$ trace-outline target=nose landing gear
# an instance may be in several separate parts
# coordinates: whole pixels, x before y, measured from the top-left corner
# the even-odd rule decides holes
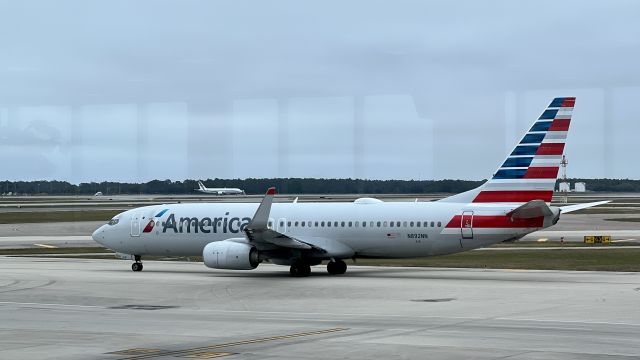
[[[138,272],[143,270],[143,265],[141,261],[141,256],[139,255],[134,255],[134,259],[135,261],[132,265],[131,267],[133,272]]]

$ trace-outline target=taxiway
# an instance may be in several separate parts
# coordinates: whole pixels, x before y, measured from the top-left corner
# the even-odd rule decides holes
[[[231,359],[377,359],[396,358],[419,359],[635,359],[640,358],[640,274],[634,273],[352,267],[346,276],[329,276],[321,266],[314,268],[313,277],[297,279],[289,277],[287,268],[264,264],[254,271],[213,271],[198,263],[164,262],[145,262],[145,272],[131,273],[128,261],[1,257],[0,265],[0,359],[176,359],[227,356]]]

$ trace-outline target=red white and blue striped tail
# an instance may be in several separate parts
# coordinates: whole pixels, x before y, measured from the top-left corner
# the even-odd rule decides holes
[[[575,102],[575,97],[563,97],[554,99],[547,108],[524,136],[504,162],[488,181],[479,188],[441,200],[448,202],[499,203],[525,203],[532,200],[542,200],[549,203],[552,197],[562,158],[567,135]]]

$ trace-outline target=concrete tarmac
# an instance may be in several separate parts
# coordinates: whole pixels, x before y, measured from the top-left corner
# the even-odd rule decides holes
[[[97,229],[109,220],[103,221],[62,222],[42,223],[0,224],[0,237],[36,236],[89,236]]]
[[[90,238],[93,231],[103,225],[105,221],[90,221],[86,222],[74,222],[40,223],[6,224],[0,224],[0,249],[9,249],[32,248],[52,246],[57,247],[90,247],[99,246]]]
[[[640,274],[634,273],[351,267],[346,276],[329,276],[323,267],[315,267],[310,278],[290,278],[286,267],[264,264],[254,271],[223,271],[208,269],[197,263],[165,262],[146,262],[142,273],[131,273],[129,261],[0,257],[0,359],[172,359],[226,357],[230,359],[382,359],[395,358],[418,359],[640,359]]]
[[[44,248],[61,248],[84,247],[94,247],[101,246],[91,239],[91,236],[24,236],[4,237],[0,237],[0,249],[19,249]]]

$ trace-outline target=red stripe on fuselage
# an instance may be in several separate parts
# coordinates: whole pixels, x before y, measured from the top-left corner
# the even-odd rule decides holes
[[[571,119],[554,119],[548,131],[568,131],[569,129]]]
[[[544,221],[544,217],[539,217],[527,219],[512,219],[507,216],[491,216],[473,215],[472,228],[538,228],[543,226]],[[446,226],[446,228],[461,228],[461,215],[455,215]]]
[[[565,143],[541,143],[536,153],[536,155],[562,155],[564,148]]]
[[[546,202],[550,202],[553,194],[553,190],[506,190],[502,191],[481,191],[473,201],[473,202],[478,203],[501,202],[526,202],[539,199]]]
[[[547,179],[556,178],[558,171],[559,167],[529,167],[527,171],[524,176],[525,179]]]

